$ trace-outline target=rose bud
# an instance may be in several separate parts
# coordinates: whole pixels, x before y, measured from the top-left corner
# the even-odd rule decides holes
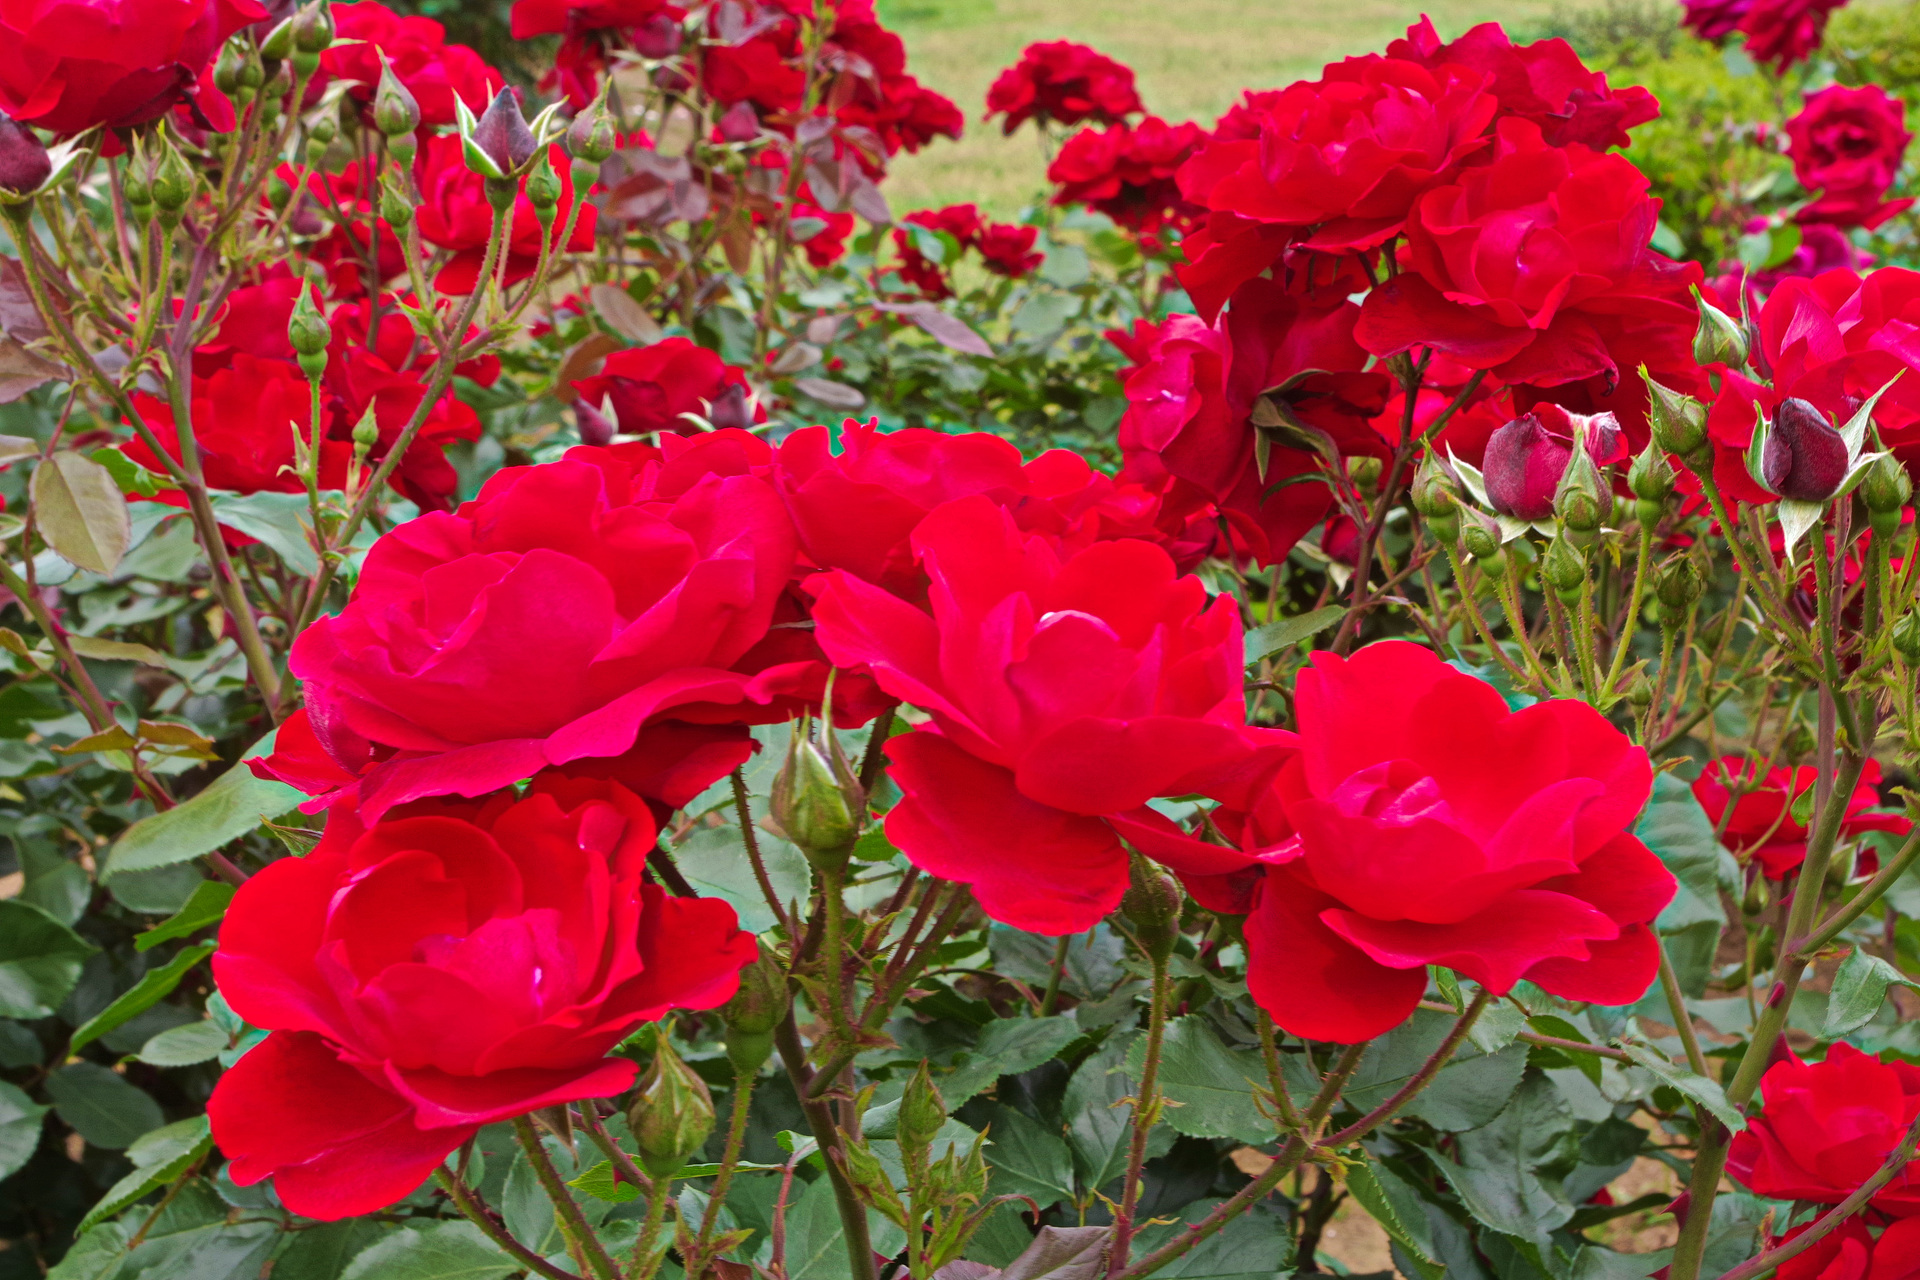
[[[1650,530],[1657,525],[1664,512],[1666,502],[1675,488],[1676,475],[1664,452],[1655,444],[1651,444],[1634,459],[1628,474],[1629,487],[1636,497],[1636,516],[1643,529]]]
[[[1909,664],[1920,664],[1920,611],[1910,610],[1897,621],[1892,632],[1893,646]]]
[[[49,153],[33,130],[4,115],[0,115],[0,189],[18,196],[27,196],[36,192],[51,177],[53,166]]]
[[[1900,529],[1902,511],[1912,497],[1913,486],[1904,466],[1889,453],[1879,458],[1869,466],[1860,486],[1861,497],[1869,512],[1869,522],[1875,536],[1883,539],[1895,536]]]
[[[289,319],[288,338],[303,370],[310,380],[320,378],[327,366],[327,353],[331,338],[330,325],[314,302],[312,281],[304,281]]]
[[[618,145],[618,124],[607,109],[603,96],[575,118],[568,129],[567,146],[573,156],[591,163],[601,163],[614,153]]]
[[[1665,387],[1651,379],[1644,364],[1640,371],[1649,392],[1649,419],[1653,440],[1661,449],[1686,459],[1690,465],[1711,465],[1711,454],[1697,461],[1697,455],[1706,444],[1707,408],[1701,402]]]
[[[524,183],[524,191],[542,225],[550,227],[556,216],[558,203],[562,194],[562,185],[552,165],[548,151],[543,149]]]
[[[744,100],[736,103],[723,114],[716,127],[723,141],[733,143],[742,143],[754,140],[761,132],[759,118],[751,102]]]
[[[771,1055],[774,1047],[772,1032],[787,1014],[791,1001],[786,975],[776,955],[762,941],[758,960],[741,971],[741,985],[734,997],[720,1009],[726,1029],[725,1042],[728,1056],[738,1079],[752,1079]]]
[[[686,1065],[673,1050],[663,1029],[653,1063],[644,1075],[628,1111],[628,1121],[646,1170],[657,1177],[668,1177],[677,1172],[704,1145],[714,1126],[715,1114],[711,1096],[705,1082]]]
[[[373,115],[375,126],[391,140],[416,134],[421,122],[421,111],[416,99],[394,72],[391,64],[382,53],[382,73],[374,96]]]
[[[899,1106],[896,1131],[902,1155],[910,1168],[917,1164],[924,1165],[930,1146],[948,1118],[948,1111],[940,1092],[931,1080],[925,1059],[907,1084]]]
[[[522,112],[517,98],[511,88],[503,88],[472,128],[470,141],[491,162],[501,177],[515,174],[533,158],[538,148],[538,142]]]
[[[1545,520],[1554,514],[1555,502],[1573,454],[1573,436],[1584,428],[1589,459],[1597,466],[1611,461],[1619,446],[1620,432],[1610,413],[1579,420],[1557,406],[1543,405],[1496,430],[1488,440],[1483,467],[1488,498],[1497,513],[1529,521]],[[1596,473],[1592,496],[1599,509],[1589,527],[1597,528],[1610,510],[1610,489],[1598,483]]]
[[[615,428],[611,421],[585,398],[577,398],[574,405],[577,433],[583,445],[601,447],[611,444],[615,435]]]
[[[1660,575],[1656,582],[1656,596],[1666,618],[1676,621],[1682,618],[1704,592],[1704,585],[1699,574],[1690,561],[1681,558],[1669,565]]]
[[[1159,963],[1164,963],[1171,954],[1180,934],[1180,918],[1184,896],[1175,878],[1136,853],[1131,863],[1131,884],[1120,905],[1120,912],[1143,951]]]
[[[667,13],[656,12],[644,22],[627,33],[632,49],[643,58],[658,60],[668,58],[679,50],[684,40],[683,26]]]
[[[1803,399],[1789,398],[1780,403],[1770,427],[1763,423],[1760,429],[1766,433],[1761,453],[1761,475],[1756,478],[1769,490],[1788,500],[1822,503],[1839,491],[1849,469],[1848,449],[1842,436],[1819,409]]]
[[[335,25],[326,0],[314,0],[296,14],[292,20],[292,40],[294,49],[300,53],[315,55],[325,52],[334,42]]]
[[[1554,539],[1541,561],[1540,574],[1543,581],[1565,602],[1571,603],[1578,600],[1582,589],[1587,581],[1587,570],[1584,555],[1563,535]]]
[[[811,741],[805,720],[792,729],[786,761],[771,785],[771,814],[790,840],[816,861],[822,855],[837,855],[829,859],[842,865],[858,830],[857,817],[861,805],[850,801],[848,782]]]
[[[1699,365],[1722,364],[1736,369],[1746,365],[1748,342],[1744,327],[1734,318],[1705,300],[1697,286],[1692,289],[1698,309],[1699,321],[1693,345],[1693,354]]]

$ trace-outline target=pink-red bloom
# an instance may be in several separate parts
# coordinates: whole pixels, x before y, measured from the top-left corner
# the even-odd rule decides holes
[[[1127,855],[1106,819],[1158,796],[1251,785],[1286,735],[1244,729],[1241,622],[1230,598],[1209,602],[1198,578],[1180,576],[1164,550],[1140,540],[1110,541],[1064,556],[1046,536],[1023,536],[1011,516],[982,495],[937,507],[913,530],[912,545],[931,581],[930,614],[844,570],[811,581],[817,639],[838,667],[870,673],[884,690],[930,714],[929,724],[888,741],[889,773],[905,795],[887,816],[887,835],[919,868],[969,885],[989,916],[1020,928],[1057,935],[1083,931],[1116,907],[1128,884]]]
[[[826,674],[816,659],[775,645],[768,633],[794,570],[795,536],[783,504],[771,486],[738,463],[736,439],[764,453],[765,445],[739,432],[716,432],[667,454],[644,445],[576,449],[560,462],[502,470],[453,514],[431,513],[398,527],[375,544],[345,611],[314,623],[295,643],[289,667],[302,681],[313,735],[342,772],[338,795],[357,790],[362,813],[373,819],[390,807],[425,795],[483,795],[550,765],[623,756],[659,722],[734,723],[784,719],[798,704],[817,699]],[[280,773],[278,755],[262,767]]]
[[[463,101],[477,116],[483,112],[505,82],[472,48],[446,42],[443,24],[427,17],[398,15],[377,0],[333,5],[337,37],[345,42],[322,54],[322,70],[330,76],[351,83],[350,96],[362,104],[370,104],[380,79],[384,54],[397,77],[417,101],[424,125],[452,125],[456,118],[455,100]]]
[[[1814,766],[1774,767],[1761,776],[1745,757],[1725,756],[1710,763],[1692,785],[1693,794],[1722,835],[1722,841],[1741,858],[1758,861],[1766,877],[1779,880],[1796,871],[1805,860],[1811,797],[1818,773]],[[1839,833],[1852,838],[1868,831],[1908,832],[1912,825],[1902,814],[1872,811],[1881,803],[1876,789],[1881,776],[1879,762],[1868,759],[1860,783],[1848,798]],[[1795,821],[1795,805],[1801,806],[1806,822]]]
[[[1426,987],[1428,964],[1449,967],[1501,995],[1523,978],[1564,999],[1626,1005],[1642,996],[1658,972],[1658,946],[1648,926],[1676,891],[1673,876],[1630,831],[1652,788],[1648,756],[1585,703],[1553,699],[1513,712],[1495,689],[1408,642],[1388,640],[1343,658],[1321,652],[1296,680],[1300,750],[1252,805],[1224,805],[1211,819],[1237,850],[1187,836],[1152,810],[1117,821],[1128,841],[1181,873],[1198,902],[1217,911],[1250,912],[1245,926],[1251,994],[1283,1029],[1308,1038],[1353,1043],[1381,1034],[1411,1014]]]
[[[1773,65],[1776,74],[1783,73],[1793,64],[1807,60],[1820,46],[1826,24],[1832,12],[1845,4],[1847,0],[1755,0],[1737,27],[1746,35],[1746,52],[1756,63]]]
[[[662,431],[688,435],[708,429],[745,428],[766,420],[765,409],[752,399],[744,371],[723,361],[717,354],[683,337],[669,337],[645,347],[625,349],[607,358],[600,373],[574,382],[577,393],[596,409],[603,399],[611,403],[621,433],[638,436]]]
[[[222,1076],[207,1109],[216,1139],[240,1186],[274,1177],[276,1194],[293,1211],[327,1221],[378,1210],[410,1193],[480,1127],[570,1100],[614,1096],[632,1085],[636,1064],[607,1053],[640,1024],[675,1008],[707,1009],[728,1000],[757,948],[719,899],[669,898],[643,875],[659,822],[643,799],[616,782],[548,773],[536,778],[524,799],[505,793],[482,802],[425,801],[368,829],[346,808],[335,810],[315,851],[273,863],[243,886],[227,913],[213,965],[223,995],[243,1019],[273,1032]]]
[[[207,75],[222,42],[241,28],[267,16],[256,0],[16,0],[0,6],[0,111],[21,123],[68,136],[98,126],[119,129],[147,123],[183,102],[191,104],[200,94],[219,96]]]
[[[1137,125],[1117,124],[1102,130],[1085,129],[1068,140],[1048,170],[1048,179],[1059,187],[1051,201],[1057,205],[1082,204],[1103,213],[1123,227],[1146,236],[1156,235],[1163,227],[1185,228],[1201,210],[1184,196],[1174,177],[1206,137],[1202,129],[1190,122],[1175,126],[1151,115]]]
[[[1920,1112],[1920,1067],[1900,1061],[1881,1062],[1842,1042],[1835,1042],[1820,1063],[1808,1064],[1792,1053],[1768,1069],[1759,1084],[1764,1107],[1733,1140],[1727,1159],[1727,1173],[1755,1194],[1770,1198],[1836,1205],[1878,1170]],[[1920,1212],[1920,1176],[1904,1168],[1869,1201],[1874,1208],[1903,1218]]]
[[[1065,126],[1087,123],[1115,124],[1144,111],[1130,68],[1084,45],[1066,41],[1032,43],[1023,51],[1019,61],[1001,72],[987,93],[987,119],[1004,114],[1003,133],[1009,135],[1030,118]]]
[[[1833,85],[1807,96],[1803,109],[1786,124],[1795,174],[1803,187],[1821,194],[1797,214],[1798,221],[1873,228],[1910,207],[1914,199],[1886,200],[1913,135],[1905,128],[1905,104],[1876,85],[1853,87]]]
[[[1781,1264],[1775,1274],[1782,1280],[1909,1280],[1920,1275],[1920,1218],[1903,1218],[1889,1225],[1875,1238],[1861,1217],[1853,1215],[1833,1231],[1801,1253]],[[1769,1249],[1787,1243],[1813,1226],[1811,1220],[1766,1243]]]

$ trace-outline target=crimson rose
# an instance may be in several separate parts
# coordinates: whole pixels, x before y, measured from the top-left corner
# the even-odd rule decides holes
[[[1852,1216],[1822,1239],[1798,1255],[1780,1264],[1775,1273],[1779,1280],[1910,1280],[1920,1274],[1920,1218],[1904,1218],[1885,1228],[1875,1239],[1860,1216]],[[1811,1220],[1766,1243],[1769,1249],[1789,1242],[1812,1226]]]
[[[574,382],[575,389],[591,406],[598,406],[603,398],[611,402],[622,434],[640,435],[663,431],[689,435],[705,429],[694,417],[716,429],[745,428],[766,419],[764,407],[748,399],[749,388],[743,370],[725,363],[717,354],[683,337],[669,337],[645,347],[622,350],[607,358],[600,373]]]
[[[1805,858],[1809,826],[1794,819],[1795,804],[1808,804],[1819,772],[1813,766],[1775,767],[1756,779],[1754,766],[1742,756],[1724,756],[1710,763],[1692,785],[1693,794],[1721,834],[1722,842],[1743,859],[1758,860],[1766,877],[1779,881],[1799,868]],[[1854,837],[1870,830],[1905,834],[1912,826],[1902,814],[1869,811],[1879,806],[1880,764],[1869,758],[1857,787],[1848,799],[1840,827],[1841,836]],[[1811,812],[1803,811],[1810,823]]]
[[[1051,200],[1055,205],[1084,204],[1112,218],[1117,224],[1150,237],[1166,226],[1183,227],[1201,210],[1182,195],[1174,175],[1206,138],[1201,128],[1190,122],[1175,126],[1151,115],[1136,126],[1122,123],[1101,130],[1085,129],[1068,140],[1048,170],[1048,179],[1060,187]]]
[[[426,138],[420,147],[416,175],[423,201],[417,220],[421,238],[453,255],[433,281],[440,292],[464,296],[479,287],[479,274],[494,219],[482,178],[465,165],[461,139],[451,134]],[[572,208],[574,192],[571,160],[559,146],[549,148],[549,157],[562,188],[550,236],[544,230],[522,182],[505,248],[504,283],[511,284],[531,277],[537,270],[544,237],[554,253],[587,251],[593,247],[598,209],[590,204],[581,209],[570,239],[563,245],[559,242]]]
[[[670,898],[642,875],[659,825],[645,801],[617,783],[547,773],[536,778],[524,799],[503,793],[483,802],[423,801],[366,830],[348,807],[337,808],[313,852],[272,863],[240,888],[223,923],[213,967],[221,992],[241,1017],[273,1032],[222,1076],[207,1107],[214,1135],[239,1186],[274,1177],[277,1194],[291,1210],[326,1221],[371,1212],[407,1195],[479,1127],[557,1103],[617,1094],[632,1085],[636,1064],[606,1054],[640,1024],[675,1008],[711,1009],[731,997],[757,946],[720,899]]]
[[[396,76],[417,101],[424,125],[452,125],[456,118],[455,100],[462,101],[479,116],[504,84],[503,77],[468,46],[446,43],[444,25],[428,17],[398,15],[377,0],[362,0],[333,5],[337,37],[344,42],[322,53],[322,70],[331,76],[353,84],[349,95],[362,104],[370,104],[382,74],[381,54],[391,63]],[[316,77],[316,87],[325,83],[325,77]]]
[[[987,92],[987,118],[1004,113],[1003,133],[1009,135],[1030,118],[1066,126],[1090,122],[1112,125],[1144,111],[1130,68],[1086,46],[1068,41],[1030,43],[1017,63],[1003,70]]]
[[[1920,1067],[1899,1061],[1880,1062],[1841,1040],[1830,1046],[1823,1061],[1810,1065],[1792,1053],[1768,1069],[1759,1085],[1765,1108],[1733,1140],[1726,1162],[1729,1175],[1760,1197],[1836,1205],[1878,1170],[1920,1111]],[[1873,1207],[1902,1218],[1920,1211],[1920,1176],[1904,1168],[1869,1201]]]
[[[1819,191],[1821,196],[1798,213],[1799,221],[1874,228],[1913,205],[1913,198],[1885,201],[1886,192],[1893,185],[1912,135],[1904,128],[1905,104],[1876,85],[1853,87],[1833,85],[1807,96],[1803,109],[1786,124],[1796,177],[1808,191]]]
[[[0,111],[21,123],[68,136],[98,126],[119,129],[146,123],[203,91],[217,94],[206,75],[223,41],[243,27],[268,16],[257,0],[12,0],[0,6]]]
[[[1138,540],[1104,542],[1062,557],[1044,536],[1027,536],[986,496],[975,496],[939,506],[916,527],[912,544],[932,582],[930,614],[843,570],[814,578],[816,637],[837,667],[869,673],[889,693],[928,712],[931,723],[888,742],[889,773],[905,795],[887,816],[887,835],[919,868],[970,885],[987,914],[1014,927],[1055,935],[1084,931],[1116,908],[1128,885],[1128,858],[1105,818],[1159,796],[1251,785],[1287,734],[1243,728],[1241,626],[1231,598],[1209,602],[1198,578],[1178,575],[1166,551]]]
[[[1616,1005],[1638,1000],[1658,973],[1658,946],[1648,926],[1676,891],[1674,877],[1630,831],[1653,786],[1649,757],[1585,703],[1552,699],[1512,712],[1499,692],[1412,643],[1386,640],[1344,658],[1320,652],[1296,680],[1300,750],[1255,803],[1218,810],[1211,821],[1238,849],[1190,838],[1150,809],[1115,821],[1134,845],[1180,872],[1199,903],[1213,910],[1244,913],[1251,994],[1282,1028],[1304,1037],[1354,1043],[1379,1035],[1411,1015],[1426,987],[1428,964],[1447,966],[1502,995],[1523,978],[1562,998]]]

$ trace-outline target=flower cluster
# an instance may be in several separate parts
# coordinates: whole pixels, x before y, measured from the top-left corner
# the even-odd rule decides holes
[[[1045,257],[1034,248],[1040,229],[1034,226],[991,222],[971,203],[908,214],[902,221],[907,225],[891,233],[901,260],[896,269],[902,278],[928,300],[939,300],[952,296],[949,279],[942,267],[950,265],[943,257],[939,262],[925,255],[910,228],[918,227],[950,237],[955,248],[977,251],[986,270],[1009,279],[1020,279],[1038,268]]]
[[[1704,40],[1719,41],[1738,31],[1744,38],[1746,51],[1756,63],[1772,64],[1778,74],[1807,59],[1820,47],[1830,13],[1846,4],[1846,0],[1681,0],[1686,13],[1682,23]]]

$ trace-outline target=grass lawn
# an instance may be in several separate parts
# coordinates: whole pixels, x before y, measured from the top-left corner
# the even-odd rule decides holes
[[[958,144],[942,139],[915,157],[901,156],[885,189],[896,213],[962,201],[975,201],[1004,219],[1014,215],[1043,189],[1045,164],[1030,125],[1010,140],[980,121],[987,86],[1035,40],[1069,39],[1086,43],[1133,67],[1147,109],[1171,121],[1195,120],[1208,125],[1247,88],[1275,87],[1315,74],[1325,62],[1378,49],[1426,11],[1449,39],[1479,21],[1498,20],[1521,30],[1547,16],[1561,0],[1317,0],[1309,5],[1275,0],[1174,0],[1170,3],[1108,0],[879,0],[881,19],[902,34],[909,51],[909,71],[956,102],[968,117],[967,134]]]

